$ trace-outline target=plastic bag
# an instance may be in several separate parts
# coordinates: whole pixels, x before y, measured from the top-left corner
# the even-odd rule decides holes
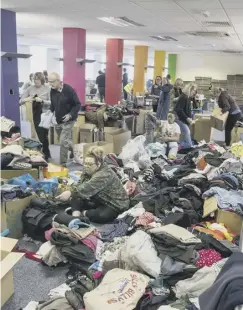
[[[54,196],[56,195],[58,188],[59,185],[57,177],[55,177],[53,178],[44,180],[36,183],[33,187],[34,190],[37,191],[39,190],[45,192],[46,194],[50,194]]]
[[[26,174],[24,175],[10,179],[8,180],[8,184],[16,185],[20,186],[23,190],[27,189],[27,187],[33,187],[37,182],[30,174]]]
[[[138,161],[139,157],[143,155],[147,152],[146,151],[144,147],[145,139],[145,137],[141,135],[137,137],[132,140],[129,140],[126,145],[122,148],[122,151],[119,157],[123,162],[124,164],[131,160]]]
[[[85,143],[80,143],[82,144],[75,144],[73,148],[74,157],[73,162],[77,163],[78,164],[83,165],[83,150]]]

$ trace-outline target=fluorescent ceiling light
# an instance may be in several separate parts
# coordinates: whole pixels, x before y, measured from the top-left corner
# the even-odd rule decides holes
[[[126,27],[130,26],[135,27],[144,27],[144,25],[140,24],[125,17],[117,17],[119,18],[113,17],[99,17],[98,19],[100,20],[116,26],[122,27]]]
[[[167,42],[170,41],[179,41],[174,38],[169,36],[151,36],[151,38],[157,40],[166,42],[167,40]]]

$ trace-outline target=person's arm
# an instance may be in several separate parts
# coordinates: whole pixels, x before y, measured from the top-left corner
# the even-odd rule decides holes
[[[51,112],[54,112],[55,111],[55,107],[53,103],[52,96],[52,90],[50,90],[50,103],[51,101],[50,108]]]
[[[30,87],[28,87],[24,92],[21,97],[20,103],[22,103],[22,104],[29,101],[32,101],[33,98],[30,96],[30,91],[29,93]]]
[[[42,104],[45,109],[51,109],[51,103],[50,92],[50,88],[48,92],[47,91],[47,96],[45,100],[44,99]]]
[[[112,179],[110,174],[104,174],[101,170],[100,172],[96,172],[91,178],[91,179],[87,181],[79,182],[75,188],[74,193],[73,191],[72,196],[76,196],[81,198],[84,199],[89,199],[94,196],[100,192],[105,188],[111,184],[112,180]]]
[[[72,107],[70,112],[69,113],[73,121],[74,120],[76,119],[81,106],[81,104],[76,92],[75,91],[74,89],[71,89],[71,97]]]
[[[221,109],[222,113],[225,113],[230,110],[231,106],[230,108],[230,104],[229,101],[227,97],[224,93],[221,93],[219,97],[218,104]]]
[[[165,138],[165,142],[179,142],[180,136],[180,134],[176,133],[175,132],[174,136],[170,137],[166,136]]]

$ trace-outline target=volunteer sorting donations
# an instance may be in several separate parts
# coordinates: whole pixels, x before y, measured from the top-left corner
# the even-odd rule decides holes
[[[216,89],[213,99],[219,103],[205,121],[203,112],[195,114],[195,98],[200,89],[196,82],[186,82],[181,78],[176,78],[173,86],[170,73],[165,77],[157,76],[151,89],[152,101],[151,106],[136,106],[133,92],[124,92],[124,100],[112,106],[96,102],[105,100],[104,78],[107,73],[100,71],[97,80],[100,97],[85,106],[80,114],[81,103],[75,90],[63,81],[58,73],[39,72],[33,74],[33,83],[25,91],[20,100],[21,106],[26,105],[28,119],[37,135],[30,138],[22,137],[18,126],[10,119],[1,116],[1,168],[2,174],[1,191],[2,201],[6,206],[3,219],[6,223],[8,237],[16,236],[17,240],[12,251],[25,255],[17,264],[28,263],[27,271],[16,281],[14,296],[5,300],[2,309],[49,310],[116,310],[166,310],[170,309],[205,310],[230,310],[243,304],[243,258],[240,235],[243,220],[243,144],[240,140],[243,124],[241,109],[228,91]],[[210,138],[196,139],[198,125],[206,121],[212,132],[221,126],[225,133],[225,141],[216,143]],[[60,139],[59,165],[52,163],[49,147],[48,134],[53,131],[53,126]],[[29,274],[33,278],[39,266],[42,274],[37,284],[38,295],[30,290],[26,301],[19,285],[26,287]],[[21,211],[9,213],[8,203],[27,201]],[[128,77],[126,70],[121,81],[121,94]],[[78,139],[74,140],[74,132],[78,131]],[[16,173],[23,164],[22,174]],[[18,264],[13,277],[18,276]],[[133,122],[128,131],[129,118]]]

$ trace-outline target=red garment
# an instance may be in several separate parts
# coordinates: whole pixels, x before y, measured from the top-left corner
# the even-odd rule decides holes
[[[96,236],[93,234],[91,234],[85,238],[80,241],[87,246],[95,253],[96,251],[97,244],[98,240]]]
[[[149,226],[147,225],[151,223],[154,222],[154,216],[153,214],[149,212],[146,212],[141,215],[142,216],[137,217],[136,224],[136,226]]]
[[[212,249],[203,249],[199,251],[200,258],[199,259],[196,263],[196,266],[199,267],[203,267],[207,266],[210,267],[215,263],[221,260],[222,260],[222,258],[221,254],[216,251]]]

